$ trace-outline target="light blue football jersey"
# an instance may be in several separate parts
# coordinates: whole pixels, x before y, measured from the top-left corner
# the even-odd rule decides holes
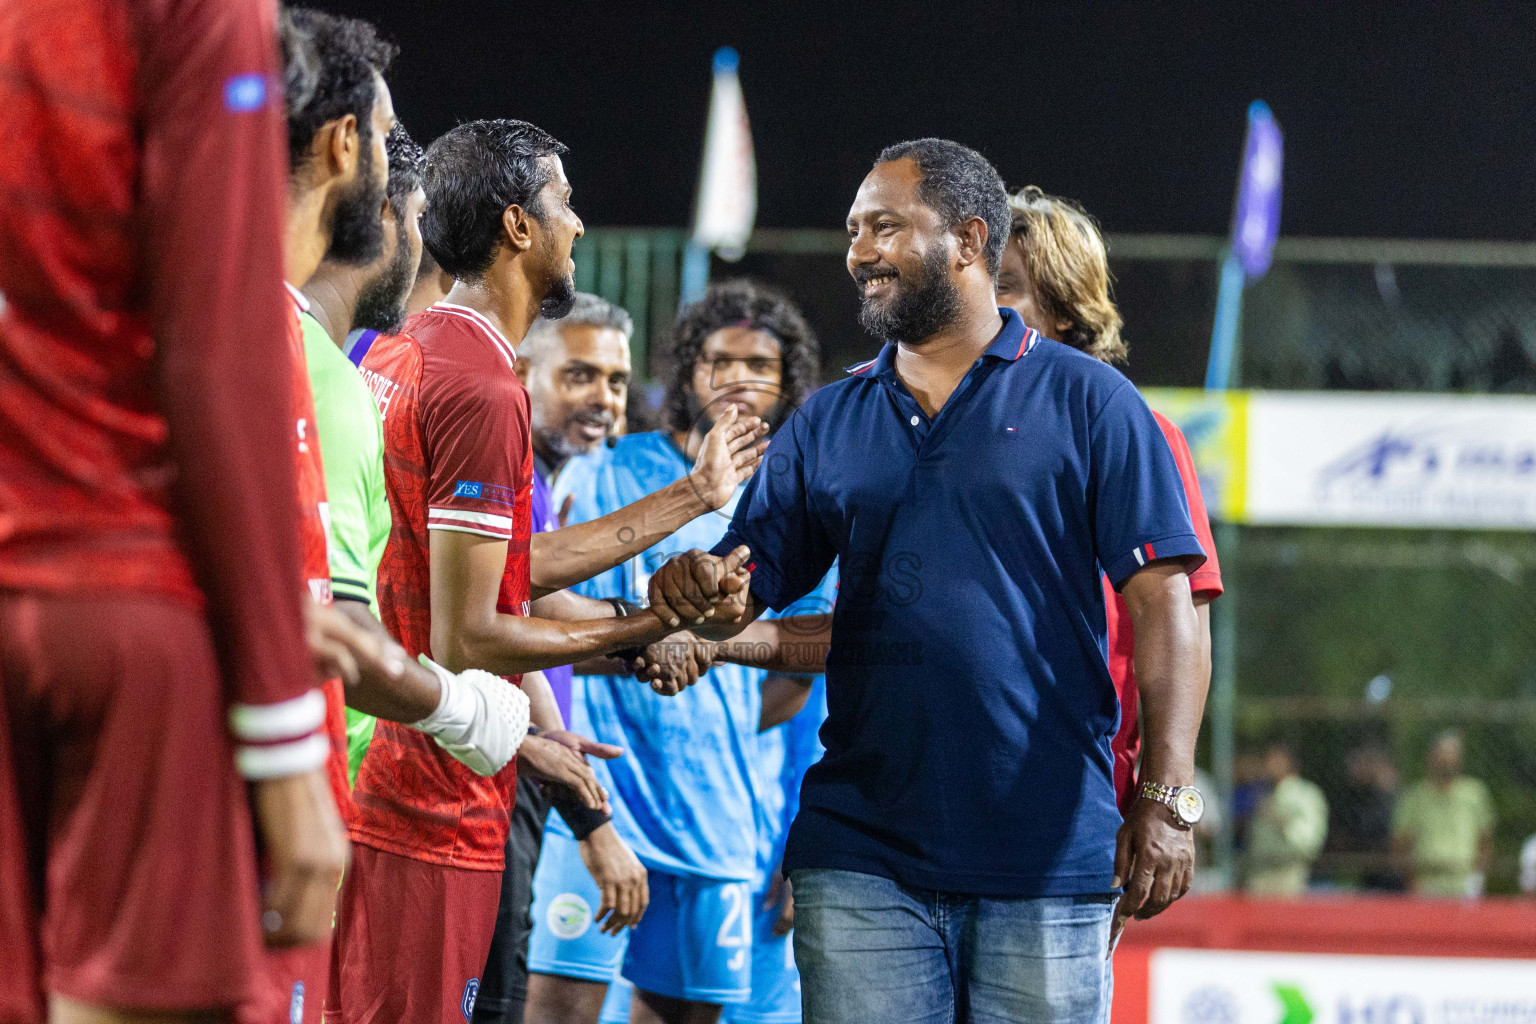
[[[817,734],[827,715],[825,676],[816,676],[805,707],[790,720],[759,734],[759,773],[761,797],[759,819],[758,888],[765,886],[767,877],[780,863],[789,827],[798,811],[800,784],[807,769],[825,753]]]
[[[782,859],[784,840],[798,808],[800,784],[807,769],[825,753],[819,739],[819,731],[827,716],[825,676],[814,677],[804,708],[790,719],[758,735],[759,820],[758,889],[766,885],[767,877]],[[836,597],[837,569],[836,564],[816,589],[784,610],[778,617],[829,614]]]
[[[662,697],[631,677],[577,676],[573,679],[571,730],[625,748],[625,756],[612,761],[591,761],[600,781],[611,792],[615,827],[648,869],[745,883],[755,880],[759,855],[760,775],[757,767],[762,671],[729,664],[711,669],[692,687],[673,697]],[[574,495],[568,523],[586,522],[614,512],[684,477],[692,466],[663,432],[629,435],[567,463],[555,483],[554,506]],[[650,575],[673,555],[697,548],[707,551],[725,534],[741,489],[724,509],[698,517],[666,540],[617,567],[577,586],[574,590],[593,598],[622,597],[638,601],[647,596]],[[550,821],[551,828],[566,829],[556,814]]]

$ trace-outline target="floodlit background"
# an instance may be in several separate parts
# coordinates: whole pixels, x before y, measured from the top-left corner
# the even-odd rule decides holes
[[[1310,867],[1310,895],[1368,894],[1409,904],[1403,866],[1388,855],[1396,805],[1422,777],[1430,742],[1447,729],[1463,736],[1464,770],[1491,795],[1493,859],[1466,894],[1496,908],[1522,893],[1522,848],[1536,833],[1536,396],[1536,75],[1530,74],[1536,7],[1512,4],[1188,5],[1154,4],[838,4],[662,5],[484,3],[432,10],[392,1],[331,5],[374,21],[403,46],[391,83],[400,117],[423,144],[460,119],[507,115],[531,120],[571,145],[565,162],[588,233],[577,245],[578,286],[624,304],[636,318],[636,369],[652,383],[667,373],[666,337],[681,296],[708,280],[746,274],[781,286],[802,306],[823,343],[823,381],[876,351],[857,326],[841,221],[860,180],[883,145],[924,134],[951,137],[983,151],[1013,188],[1029,183],[1082,202],[1104,226],[1131,353],[1130,377],[1191,436],[1212,510],[1228,593],[1214,605],[1216,670],[1199,759],[1219,813],[1202,835],[1203,889],[1238,891],[1247,877],[1250,834],[1271,790],[1263,755],[1278,740],[1327,801],[1327,832]],[[1281,938],[1263,944],[1248,913],[1216,898],[1208,913],[1231,923],[1223,938],[1176,928],[1168,943],[1264,949],[1534,955],[1532,922],[1347,907],[1351,923],[1265,910]],[[1228,259],[1249,103],[1264,100],[1285,135],[1278,235],[1267,274],[1238,281],[1228,374],[1207,381],[1224,259]],[[738,259],[692,245],[717,48],[736,51],[755,174],[750,232]],[[1248,1020],[1245,1002],[1207,993],[1166,1004],[1190,1020]],[[649,424],[660,386],[636,388],[633,427]],[[1536,844],[1526,854],[1524,889],[1536,888]],[[1262,1004],[1304,1024],[1293,1001]],[[1310,435],[1320,417],[1341,427]],[[1234,389],[1207,399],[1207,383]]]

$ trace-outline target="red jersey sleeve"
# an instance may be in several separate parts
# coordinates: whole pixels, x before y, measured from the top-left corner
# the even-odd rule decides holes
[[[427,485],[428,529],[468,532],[510,541],[516,536],[515,519],[519,496],[529,485],[530,407],[528,394],[513,375],[434,371],[430,358],[423,372],[421,388],[424,436],[428,453],[429,475]]]
[[[1154,416],[1168,441],[1184,486],[1192,524],[1197,538],[1208,559],[1189,577],[1193,594],[1203,594],[1212,599],[1224,592],[1217,553],[1194,462],[1186,439],[1177,425],[1161,414],[1154,412]]]
[[[158,364],[156,386],[177,471],[176,502],[182,533],[199,577],[231,700],[240,704],[298,706],[317,682],[304,638],[291,410],[292,368],[286,334],[287,299],[283,292],[282,236],[287,169],[283,104],[277,65],[275,5],[268,0],[163,0],[136,6],[143,145],[141,182],[148,288]],[[277,716],[296,727],[308,714]]]

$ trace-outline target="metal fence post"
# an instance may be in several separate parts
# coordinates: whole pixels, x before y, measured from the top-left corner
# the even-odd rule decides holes
[[[1210,705],[1212,752],[1212,768],[1221,809],[1214,851],[1214,867],[1220,889],[1235,886],[1237,875],[1235,859],[1234,783],[1237,639],[1240,588],[1232,587],[1240,529],[1235,523],[1220,522],[1214,525],[1218,550],[1229,569],[1227,576],[1228,586],[1221,598],[1212,604],[1212,672]]]

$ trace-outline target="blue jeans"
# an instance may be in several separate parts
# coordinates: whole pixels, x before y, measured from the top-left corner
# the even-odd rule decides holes
[[[1111,984],[1106,956],[1114,895],[1006,899],[958,895],[911,888],[882,877],[840,870],[806,869],[792,872],[795,902],[795,954],[801,974],[805,1024],[937,1024],[1023,1022],[1031,1024],[1100,1024],[1108,1019]]]

